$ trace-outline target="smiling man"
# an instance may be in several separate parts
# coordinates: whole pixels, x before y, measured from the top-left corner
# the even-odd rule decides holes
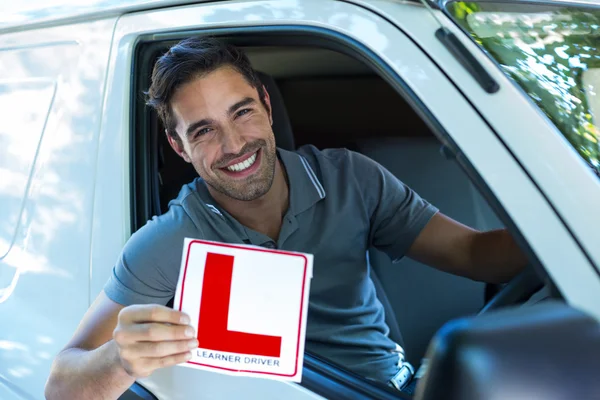
[[[410,384],[413,368],[405,362],[402,349],[388,337],[383,312],[368,274],[366,251],[373,245],[396,261],[407,255],[441,270],[483,281],[503,283],[525,267],[526,260],[506,230],[477,232],[445,216],[381,166],[365,156],[344,149],[322,150],[309,145],[292,152],[276,148],[269,95],[241,50],[210,38],[191,38],[172,47],[155,65],[147,102],[156,109],[165,126],[168,139],[175,152],[194,166],[200,177],[183,188],[166,213],[151,220],[128,240],[102,293],[98,296],[65,349],[57,356],[45,392],[49,399],[117,398],[136,380],[160,368],[175,365],[190,358],[190,350],[198,345],[188,316],[164,306],[175,295],[184,237],[232,243],[243,243],[315,254],[307,325],[306,348],[362,375],[405,391]]]
[[[161,80],[161,76],[170,72],[166,62],[162,68],[158,63],[154,75],[156,84],[150,90],[150,104],[155,106],[166,127],[166,132],[171,146],[185,161],[193,164],[209,193],[208,203],[215,202],[245,226],[274,239],[278,238],[282,217],[288,206],[288,190],[282,166],[278,161],[275,140],[271,127],[272,119],[269,96],[255,72],[246,77],[232,64],[225,64],[214,70],[205,72],[205,80],[195,71],[196,78],[176,90],[168,85],[171,81],[167,79]],[[177,46],[170,51],[177,55]]]

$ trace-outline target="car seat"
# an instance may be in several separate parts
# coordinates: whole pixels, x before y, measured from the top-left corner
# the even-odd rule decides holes
[[[372,269],[380,279],[383,288],[381,292],[386,294],[394,310],[399,328],[403,334],[407,359],[414,365],[418,365],[434,333],[448,320],[475,313],[483,306],[485,284],[439,271],[405,257],[398,264],[393,264],[385,254],[372,248],[369,252]],[[427,138],[388,137],[363,140],[357,144],[359,151],[378,162],[429,202],[439,208],[442,213],[464,224],[480,230],[488,230],[502,227],[501,223],[482,197],[455,161],[442,155],[440,142],[435,137]]]

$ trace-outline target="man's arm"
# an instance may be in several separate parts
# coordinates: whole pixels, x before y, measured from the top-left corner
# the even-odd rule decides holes
[[[189,325],[189,317],[182,313],[159,305],[137,305],[125,307],[112,301],[102,292],[87,312],[71,340],[55,359],[45,389],[45,395],[48,400],[59,399],[116,399],[128,389],[138,377],[147,376],[157,368],[175,365],[189,359],[190,349],[197,346],[193,331]]]
[[[430,204],[381,165],[363,155],[353,152],[348,152],[350,167],[361,191],[363,204],[371,223],[369,240],[371,245],[384,252],[394,261],[406,255],[416,260],[446,272],[492,283],[507,282],[527,265],[527,260],[506,230],[480,232],[463,225],[440,213],[437,208]]]
[[[87,312],[71,340],[55,359],[46,386],[45,393],[47,400],[66,398],[82,398],[116,399],[134,382],[134,378],[128,375],[122,367],[118,358],[118,351],[112,338],[114,330],[117,324],[118,314],[125,307],[112,301],[102,292]]]
[[[443,271],[481,281],[492,283],[501,283],[506,282],[519,273],[527,264],[527,260],[507,230],[497,230],[485,232],[480,232],[466,226],[438,212],[431,219],[418,236],[407,253],[409,257]]]

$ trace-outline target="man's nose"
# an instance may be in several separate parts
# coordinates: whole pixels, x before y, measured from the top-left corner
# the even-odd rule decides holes
[[[246,143],[244,139],[240,133],[236,129],[229,127],[225,127],[222,131],[221,139],[222,143],[221,143],[224,154],[238,154]]]

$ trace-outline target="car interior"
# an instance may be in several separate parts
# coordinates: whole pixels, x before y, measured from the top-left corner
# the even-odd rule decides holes
[[[273,127],[278,147],[292,150],[309,143],[319,148],[347,148],[361,153],[375,160],[447,215],[476,229],[487,230],[501,227],[499,220],[467,176],[409,104],[372,69],[360,61],[330,49],[301,46],[249,46],[244,48],[270,94],[274,118]],[[446,322],[456,317],[476,314],[485,304],[485,284],[438,271],[407,258],[393,265],[387,256],[372,248],[368,254],[372,278],[385,311],[391,337],[404,347],[409,361],[415,365],[419,364],[434,333]],[[193,180],[197,175],[192,166],[186,163],[170,148],[159,119],[154,114],[149,121],[156,143],[157,161],[158,213],[166,212],[170,199],[175,198],[183,185]],[[155,59],[175,42],[165,42],[164,47],[156,49]]]

